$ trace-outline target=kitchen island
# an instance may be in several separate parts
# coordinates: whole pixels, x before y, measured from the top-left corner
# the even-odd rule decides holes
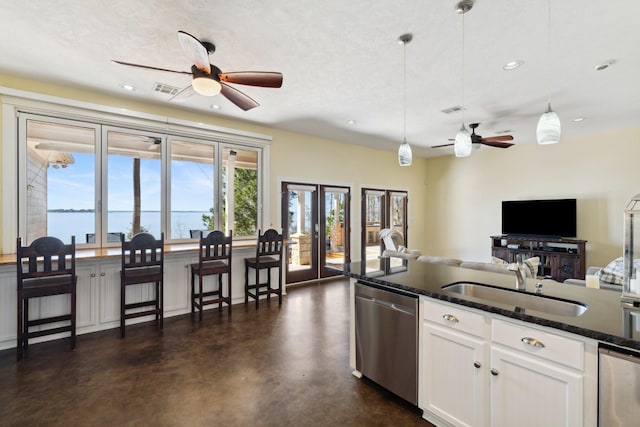
[[[557,301],[576,302],[575,306],[587,308],[570,314],[546,311],[544,303],[538,310],[452,292],[441,288],[458,283],[489,285],[506,294],[515,288],[515,276],[480,271],[451,266],[408,261],[402,266],[391,267],[388,259],[380,259],[379,269],[357,262],[346,265],[343,274],[351,278],[352,294],[351,361],[355,376],[361,374],[356,368],[356,305],[353,290],[356,284],[415,296],[419,299],[418,322],[418,406],[423,410],[424,418],[437,425],[565,425],[570,426],[597,425],[598,409],[598,347],[605,346],[627,350],[640,350],[639,330],[636,314],[620,305],[620,293],[563,284],[550,280],[527,279],[525,293],[550,305]]]

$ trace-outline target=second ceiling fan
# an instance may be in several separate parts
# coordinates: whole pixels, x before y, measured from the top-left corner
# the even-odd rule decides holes
[[[170,100],[177,100],[186,98],[194,93],[206,96],[213,96],[220,93],[237,106],[246,111],[258,106],[259,104],[249,96],[227,84],[228,83],[262,87],[278,88],[282,86],[283,77],[282,73],[276,72],[254,71],[223,72],[217,67],[209,62],[209,54],[215,52],[215,47],[212,43],[201,41],[190,34],[183,31],[178,31],[178,37],[182,48],[193,64],[190,71],[180,71],[114,60],[112,62],[122,65],[145,69],[191,75],[192,83],[173,96]]]
[[[509,148],[515,144],[506,142],[513,140],[513,135],[504,135],[489,137],[485,138],[475,133],[475,129],[479,126],[479,123],[472,123],[468,126],[473,130],[470,136],[472,144],[485,145],[498,148]],[[430,148],[438,148],[451,146],[455,145],[452,143],[448,143],[450,144],[445,144],[433,146]]]

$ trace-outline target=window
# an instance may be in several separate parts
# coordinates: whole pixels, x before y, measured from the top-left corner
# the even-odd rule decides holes
[[[67,244],[71,242],[71,236],[75,235],[78,242],[82,242],[81,236],[92,236],[95,240],[95,231],[99,222],[96,212],[96,158],[95,151],[98,127],[94,125],[62,120],[41,120],[31,117],[23,117],[21,123],[25,130],[26,140],[21,146],[26,148],[26,164],[22,188],[22,196],[25,201],[24,218],[26,234],[22,234],[24,245],[41,236],[48,235],[57,237]]]
[[[200,233],[215,229],[233,230],[235,237],[255,236],[260,224],[261,182],[267,182],[261,175],[261,161],[264,145],[253,142],[247,144],[222,142],[206,138],[206,132],[197,129],[191,137],[183,126],[175,135],[158,125],[157,132],[151,126],[123,127],[41,116],[31,113],[20,113],[16,131],[18,136],[18,233],[26,245],[39,236],[51,235],[69,243],[72,235],[76,236],[76,244],[90,247],[117,246],[122,235],[129,239],[136,232],[146,231],[158,236],[163,231],[168,240],[177,241],[199,237]]]
[[[170,169],[171,173],[170,184],[171,190],[170,207],[170,233],[171,239],[178,239],[198,237],[200,232],[212,229],[219,229],[215,216],[217,209],[215,190],[216,189],[215,146],[210,143],[189,141],[183,138],[170,139]]]

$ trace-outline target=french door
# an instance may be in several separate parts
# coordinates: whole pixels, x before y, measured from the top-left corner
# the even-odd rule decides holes
[[[387,228],[393,229],[401,233],[404,238],[405,246],[408,247],[407,238],[408,192],[402,191],[381,189],[363,188],[361,194],[361,251],[361,261],[366,262],[367,270],[381,270],[380,256],[382,251],[382,244],[378,237],[380,230]],[[402,264],[402,258],[393,258],[390,262]]]
[[[350,191],[348,187],[290,182],[282,182],[282,228],[285,240],[288,241],[286,259],[286,283],[294,283],[337,275],[345,263],[350,262],[349,245],[349,213]]]

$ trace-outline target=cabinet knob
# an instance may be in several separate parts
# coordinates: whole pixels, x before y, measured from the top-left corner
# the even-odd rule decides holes
[[[499,371],[494,368],[493,367],[490,371],[493,376],[497,376],[499,375]]]
[[[91,277],[93,278],[97,276],[96,275],[95,273],[91,273],[90,276]]]
[[[530,337],[525,337],[520,340],[525,344],[533,347],[540,348],[544,348],[545,346],[542,342],[537,339]]]
[[[457,317],[453,315],[449,314],[445,314],[441,317],[443,317],[443,319],[452,323],[458,323],[459,321]]]
[[[101,276],[103,277],[107,274],[105,272],[101,272],[100,275]]]
[[[475,368],[480,368],[482,366],[480,362],[476,361],[473,364]]]

